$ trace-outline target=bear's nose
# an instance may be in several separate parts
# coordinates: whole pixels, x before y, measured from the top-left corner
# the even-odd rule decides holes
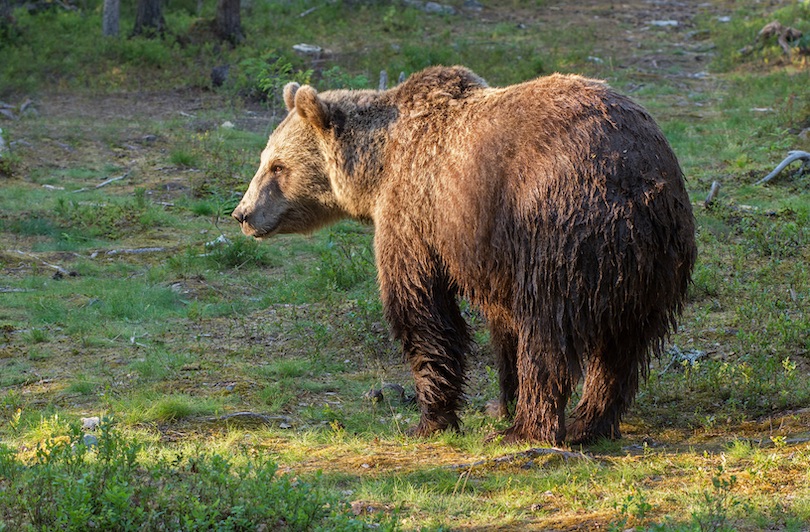
[[[240,208],[242,207],[238,207],[232,212],[232,216],[241,224],[245,221],[245,213],[243,209]]]

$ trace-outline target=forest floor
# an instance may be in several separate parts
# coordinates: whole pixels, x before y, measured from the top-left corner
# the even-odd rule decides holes
[[[157,448],[188,445],[226,450],[256,449],[274,456],[282,471],[303,476],[323,470],[326,482],[364,515],[396,515],[401,527],[470,530],[574,530],[642,528],[809,530],[810,510],[810,394],[806,394],[810,365],[806,324],[810,302],[806,263],[810,258],[806,198],[790,188],[782,194],[765,192],[761,218],[737,207],[760,200],[747,185],[763,172],[757,155],[730,157],[699,145],[727,111],[732,75],[712,69],[717,47],[706,25],[731,24],[737,2],[630,1],[618,3],[588,0],[573,5],[556,1],[532,8],[503,5],[459,11],[459,30],[472,26],[519,33],[580,34],[590,43],[583,70],[641,101],[674,137],[698,127],[697,139],[672,140],[686,170],[700,228],[702,263],[682,324],[672,343],[703,358],[690,366],[673,351],[653,364],[650,378],[622,426],[623,440],[568,451],[584,454],[530,457],[524,447],[502,449],[482,442],[482,435],[500,426],[481,412],[495,392],[485,328],[473,310],[467,311],[478,344],[472,357],[466,433],[413,441],[403,431],[419,414],[382,383],[401,384],[409,394],[411,381],[394,342],[389,339],[376,296],[369,227],[350,224],[310,237],[282,237],[256,246],[238,239],[239,227],[227,217],[280,111],[204,88],[105,92],[81,90],[41,91],[19,120],[0,122],[15,144],[16,176],[0,182],[8,192],[0,216],[0,299],[8,302],[0,312],[0,397],[6,410],[0,421],[16,418],[15,427],[0,433],[24,455],[61,427],[52,416],[70,419],[114,412],[123,425]],[[701,204],[712,181],[723,180],[724,211],[711,213]],[[749,291],[771,294],[778,311],[759,334],[758,312],[767,305]],[[782,59],[760,68],[764,77],[776,69],[807,74],[806,63]],[[221,234],[244,247],[235,259],[218,254],[213,243]],[[765,102],[744,108],[753,122],[785,102]],[[806,136],[758,140],[807,150]],[[368,388],[381,388],[387,399],[377,404],[362,399]],[[214,171],[223,183],[211,197],[206,178]],[[775,347],[766,347],[777,326],[786,339]],[[736,280],[751,269],[766,272],[745,284]],[[773,363],[747,357],[759,345]],[[222,415],[251,411],[246,423]],[[766,224],[786,218],[776,234]],[[777,249],[772,241],[785,237],[791,244]],[[508,463],[494,461],[505,453],[516,459]],[[783,275],[771,284],[766,275]]]

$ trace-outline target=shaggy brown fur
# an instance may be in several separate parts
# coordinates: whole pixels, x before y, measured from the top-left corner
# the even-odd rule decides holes
[[[413,371],[422,420],[413,432],[419,435],[458,426],[469,334],[456,301],[460,295],[478,306],[487,317],[500,373],[502,412],[514,401],[514,425],[503,433],[505,440],[589,441],[599,437],[619,438],[619,419],[633,401],[651,354],[658,352],[680,313],[696,254],[693,217],[680,166],[658,126],[642,108],[600,82],[570,75],[555,75],[504,88],[490,88],[467,68],[431,67],[389,91],[332,91],[319,94],[309,86],[288,85],[284,93],[290,113],[270,137],[260,168],[234,214],[246,234],[264,238],[276,233],[309,231],[345,215],[375,223],[375,250],[385,313]],[[583,394],[566,433],[564,408],[584,371]]]

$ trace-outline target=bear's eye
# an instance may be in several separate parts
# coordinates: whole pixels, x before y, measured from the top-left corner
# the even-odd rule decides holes
[[[273,165],[272,165],[270,170],[272,174],[278,176],[283,173],[284,169],[284,167],[280,164],[275,164]]]

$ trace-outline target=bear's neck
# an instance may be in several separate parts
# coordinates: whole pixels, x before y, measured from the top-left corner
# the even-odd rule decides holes
[[[361,109],[346,117],[346,121],[332,140],[327,163],[331,185],[337,204],[348,216],[365,222],[372,221],[377,198],[384,181],[384,163],[389,143],[389,129],[396,117],[395,111],[381,110],[379,105],[371,109]]]

